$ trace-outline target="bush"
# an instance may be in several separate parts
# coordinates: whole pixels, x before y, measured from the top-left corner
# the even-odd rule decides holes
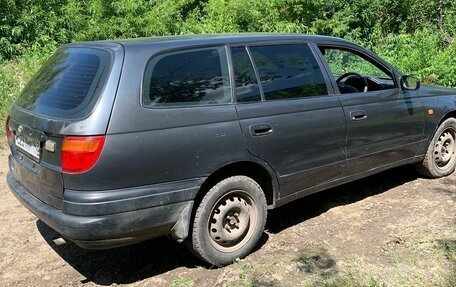
[[[24,87],[28,81],[44,62],[54,51],[55,47],[49,45],[41,49],[35,50],[32,49],[21,57],[10,61],[4,61],[0,63],[0,118],[2,122],[7,114],[12,103]],[[4,138],[5,129],[1,128],[0,131],[0,135]]]
[[[429,29],[423,29],[411,34],[401,34],[397,35],[391,34],[387,36],[379,47],[374,49],[376,52],[398,68],[404,73],[409,74],[413,74],[422,79],[424,83],[436,84],[456,87],[456,42],[449,44],[445,42],[445,36],[441,31]]]

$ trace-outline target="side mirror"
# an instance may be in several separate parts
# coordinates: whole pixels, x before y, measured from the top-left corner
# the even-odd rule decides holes
[[[415,91],[419,89],[421,84],[420,85],[420,80],[416,77],[412,75],[404,75],[401,79],[401,84],[403,89],[408,90]]]

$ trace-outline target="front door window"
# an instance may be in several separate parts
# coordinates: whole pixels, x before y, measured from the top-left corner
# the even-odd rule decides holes
[[[384,68],[379,64],[365,57],[351,51],[343,49],[330,47],[320,47],[320,50],[324,57],[338,86],[340,91],[342,94],[353,93],[359,93],[373,91],[377,91],[396,88],[392,77],[391,72]]]

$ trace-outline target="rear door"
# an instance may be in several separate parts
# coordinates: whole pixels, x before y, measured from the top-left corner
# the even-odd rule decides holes
[[[337,178],[340,174],[345,160],[346,125],[343,110],[337,96],[329,95],[327,82],[316,59],[307,43],[292,43],[276,45],[254,45],[246,47],[232,47],[231,53],[237,102],[236,106],[247,147],[250,153],[265,160],[277,173],[282,197]]]
[[[98,135],[106,132],[110,112],[115,94],[123,58],[123,51],[120,45],[106,43],[97,48],[89,47],[63,47],[59,49],[30,81],[24,89],[12,107],[8,121],[8,128],[11,132],[9,143],[11,154],[9,158],[9,166],[15,180],[21,184],[33,195],[44,202],[56,208],[61,208],[64,185],[62,177],[60,151],[64,136],[69,135]]]

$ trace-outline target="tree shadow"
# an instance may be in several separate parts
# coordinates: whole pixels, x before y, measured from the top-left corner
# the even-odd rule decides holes
[[[89,250],[83,249],[71,242],[61,245],[56,245],[53,240],[59,238],[59,234],[39,220],[35,224],[43,237],[55,252],[76,270],[87,278],[80,283],[93,282],[100,285],[123,284],[133,283],[148,278],[165,273],[180,267],[195,268],[202,266],[209,269],[214,267],[206,265],[187,250],[185,246],[165,237],[155,239],[129,246],[106,250]],[[409,167],[403,167],[392,170],[309,196],[291,203],[283,207],[270,211],[268,215],[267,230],[273,233],[278,233],[287,228],[306,220],[317,216],[333,207],[353,203],[370,196],[378,194],[417,178],[416,173]],[[268,240],[268,236],[265,232],[256,249],[260,249]]]
[[[270,210],[268,214],[268,220],[266,228],[270,233],[278,233],[299,223],[318,216],[332,208],[357,202],[371,196],[383,193],[395,187],[418,178],[418,174],[409,166],[402,166],[362,179],[333,188],[313,194],[295,201],[273,210]]]
[[[320,276],[327,277],[332,276],[338,272],[335,259],[334,260],[327,250],[321,247],[311,246],[307,246],[299,251],[296,260],[297,264],[300,271],[309,274],[316,274]]]

